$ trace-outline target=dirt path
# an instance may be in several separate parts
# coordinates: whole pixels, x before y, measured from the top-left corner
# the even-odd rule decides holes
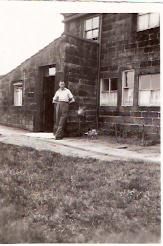
[[[0,126],[0,142],[5,143],[11,144],[15,144],[19,146],[25,146],[34,148],[38,150],[49,150],[67,156],[71,156],[83,158],[91,158],[95,159],[108,161],[119,160],[123,160],[146,161],[154,163],[160,163],[160,145],[154,146],[146,147],[131,145],[127,145],[115,143],[109,141],[109,137],[107,138],[100,138],[96,140],[89,140],[85,138],[66,138],[62,140],[54,140],[52,133],[33,133],[19,129],[11,128],[4,126]]]

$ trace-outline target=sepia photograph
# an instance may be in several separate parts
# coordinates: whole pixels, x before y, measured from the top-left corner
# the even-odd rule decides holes
[[[59,5],[50,1],[0,1],[0,165],[0,244],[35,243],[72,243],[138,244],[161,243],[161,163],[160,108],[161,104],[160,83],[160,4],[129,5],[121,2],[121,6],[107,3],[99,3],[96,8],[90,3],[80,5],[76,2],[72,5],[63,3]]]

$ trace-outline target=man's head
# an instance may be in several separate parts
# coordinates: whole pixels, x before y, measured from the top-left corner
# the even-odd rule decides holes
[[[62,89],[66,88],[65,87],[65,82],[64,81],[60,81],[59,83],[59,87]]]

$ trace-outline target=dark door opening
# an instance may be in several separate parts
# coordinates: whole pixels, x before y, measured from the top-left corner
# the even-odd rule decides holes
[[[47,77],[44,77],[43,80],[43,128],[44,132],[51,132],[53,131],[54,119],[55,112],[54,111],[54,104],[52,104],[52,99],[54,95],[55,85],[55,76],[51,76]]]

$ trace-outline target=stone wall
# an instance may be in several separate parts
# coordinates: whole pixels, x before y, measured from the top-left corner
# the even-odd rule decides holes
[[[110,107],[108,106],[100,107],[100,115],[99,117],[101,129],[105,131],[114,131],[113,125],[122,125],[129,133],[140,132],[144,124],[145,127],[145,132],[149,135],[153,134],[159,136],[160,118],[160,107],[142,107],[138,106],[138,76],[144,74],[160,73],[160,31],[159,27],[137,32],[137,14],[102,14],[101,52],[101,58],[100,77],[103,78],[118,77],[118,103],[117,107]],[[122,71],[129,69],[135,69],[135,76],[134,95],[133,106],[129,107],[125,107],[121,106],[122,92]]]
[[[74,131],[79,129],[79,117],[76,111],[81,107],[85,107],[85,115],[81,119],[81,125],[82,131],[84,131],[91,127],[96,127],[97,116],[96,111],[97,113],[97,87],[98,65],[98,44],[94,42],[88,40],[84,40],[75,37],[71,35],[67,34],[65,38],[65,42],[67,43],[67,47],[65,51],[65,69],[64,67],[65,75],[65,81],[68,81],[68,86],[69,88],[75,96],[76,103],[70,106],[70,110],[69,119],[68,129]]]

